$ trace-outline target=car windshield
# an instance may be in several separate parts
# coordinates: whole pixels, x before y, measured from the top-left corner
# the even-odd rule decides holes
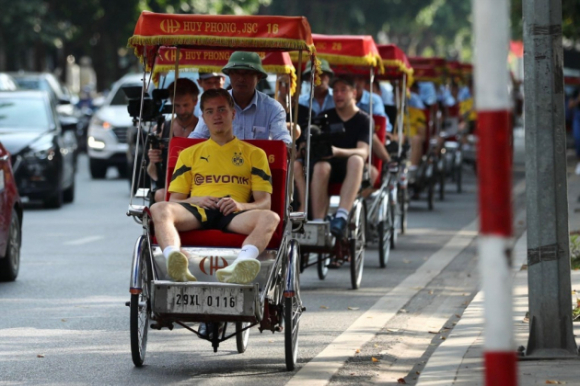
[[[45,130],[49,127],[49,119],[44,100],[38,99],[3,98],[2,98],[0,101],[0,128],[8,128],[17,129],[21,128]]]

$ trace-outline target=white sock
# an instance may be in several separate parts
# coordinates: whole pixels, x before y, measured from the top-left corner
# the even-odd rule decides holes
[[[342,218],[346,220],[348,220],[348,217],[349,211],[341,207],[339,207],[336,213],[336,218]]]
[[[325,221],[324,219],[320,218],[316,219],[313,219],[312,222],[321,223]]]
[[[236,260],[241,260],[256,259],[260,253],[257,247],[253,245],[249,245],[244,245],[243,244],[242,249],[238,255]]]
[[[180,252],[180,250],[179,246],[168,246],[163,250],[163,254],[166,259],[168,259],[170,254],[175,251]]]

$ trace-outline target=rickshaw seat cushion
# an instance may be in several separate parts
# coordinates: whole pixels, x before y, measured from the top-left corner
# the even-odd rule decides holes
[[[273,140],[244,140],[247,142],[264,150],[268,159],[272,175],[273,191],[271,198],[271,210],[275,212],[283,219],[285,218],[285,206],[287,163],[287,147],[283,141]],[[215,247],[222,247],[237,248],[241,247],[246,235],[224,232],[217,230],[194,230],[192,231],[180,232],[180,238],[183,246]],[[180,152],[184,149],[204,141],[204,139],[196,139],[175,137],[171,139],[169,147],[166,179],[166,185],[168,188]],[[267,248],[279,248],[282,238],[284,225],[282,220],[281,220],[270,241]],[[169,197],[169,191],[166,194],[166,201]],[[158,242],[154,238],[154,243]]]

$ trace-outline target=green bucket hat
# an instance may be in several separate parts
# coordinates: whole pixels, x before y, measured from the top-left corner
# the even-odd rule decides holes
[[[330,77],[334,76],[334,73],[332,69],[331,69],[328,61],[324,59],[319,59],[321,64],[321,69],[323,73],[326,73],[330,75]],[[311,61],[308,61],[306,65],[305,69],[302,75],[303,79],[307,79],[310,75],[311,71]]]
[[[254,52],[235,51],[237,52],[232,53],[227,64],[222,68],[222,72],[229,75],[230,70],[249,70],[258,72],[260,74],[260,78],[263,79],[267,77],[267,73],[265,71],[262,66],[261,60],[258,54]]]

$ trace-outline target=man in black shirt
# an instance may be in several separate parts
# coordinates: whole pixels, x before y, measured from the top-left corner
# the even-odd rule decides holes
[[[334,218],[330,222],[331,233],[337,237],[344,237],[348,216],[361,185],[365,161],[369,155],[369,134],[370,116],[356,107],[356,90],[353,78],[348,76],[337,76],[332,83],[335,108],[321,112],[320,115],[326,115],[328,121],[331,125],[339,123],[344,126],[345,131],[343,135],[332,136],[332,156],[316,160],[313,167],[311,187],[312,212],[314,221],[323,221],[329,201],[328,190],[328,183],[342,183],[339,207]]]

